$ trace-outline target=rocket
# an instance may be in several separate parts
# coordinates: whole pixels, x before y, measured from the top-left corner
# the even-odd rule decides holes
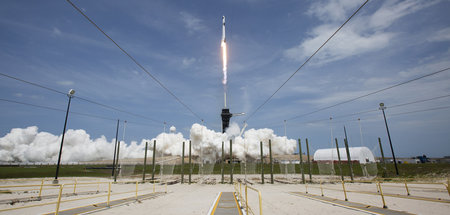
[[[225,16],[222,17],[223,25],[222,31],[223,29],[222,34],[222,42],[226,43],[225,28]]]

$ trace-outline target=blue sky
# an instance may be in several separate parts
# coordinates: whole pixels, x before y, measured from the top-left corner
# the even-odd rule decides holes
[[[221,130],[220,111],[223,105],[222,66],[220,51],[221,18],[224,14],[227,18],[228,70],[228,102],[231,112],[253,113],[364,1],[349,0],[335,1],[236,1],[98,1],[74,0],[73,2],[198,115],[203,119],[208,127],[217,131]],[[154,137],[164,130],[163,121],[174,126],[188,138],[191,125],[201,121],[180,104],[138,67],[65,1],[19,1],[5,0],[0,2],[0,68],[3,73],[65,92],[72,88],[76,90],[76,95],[153,119],[157,122],[104,108],[76,98],[72,100],[72,111],[128,121],[125,141]],[[284,135],[283,120],[291,118],[433,72],[450,67],[450,1],[409,1],[371,1],[304,67],[264,106],[248,120],[249,128],[271,128],[279,135]],[[385,151],[389,151],[387,137],[382,116],[380,111],[340,118],[338,116],[377,109],[379,103],[384,101],[393,144],[397,154],[404,157],[425,154],[432,156],[450,156],[450,108],[403,114],[409,112],[450,106],[450,97],[398,107],[391,106],[450,94],[450,70],[342,105],[299,118],[286,121],[286,133],[289,138],[308,138],[313,150],[330,146],[331,132],[342,142],[344,124],[347,128],[350,146],[366,145],[378,154],[377,137],[381,137]],[[13,128],[23,128],[36,125],[40,130],[56,134],[61,134],[65,113],[0,101],[0,135],[4,136]],[[68,97],[0,76],[0,98],[62,109],[66,108]],[[104,135],[109,139],[114,138],[116,121],[70,114],[68,128],[86,130],[94,139]],[[236,117],[231,120],[241,124],[246,117]],[[357,118],[361,118],[361,133]]]

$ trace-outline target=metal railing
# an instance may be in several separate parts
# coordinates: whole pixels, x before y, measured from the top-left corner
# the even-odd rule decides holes
[[[321,181],[315,186],[311,183],[305,183],[305,193],[309,193],[311,190],[311,188],[320,189],[320,195],[325,197],[324,190],[342,191],[345,201],[349,201],[348,200],[347,192],[351,192],[367,194],[380,195],[382,202],[382,207],[387,209],[387,205],[384,197],[387,195],[392,197],[407,198],[418,200],[430,201],[443,202],[450,203],[450,200],[447,200],[439,198],[434,198],[418,196],[411,196],[411,190],[417,189],[420,190],[426,190],[428,189],[434,191],[438,190],[443,192],[447,191],[450,197],[449,179],[446,183],[435,183],[409,182],[404,179],[402,181],[398,180],[392,181],[375,181],[371,180],[363,181],[352,181],[348,180],[340,181],[331,181],[334,185],[342,184],[342,189],[337,188],[327,188],[323,186],[323,181]],[[376,184],[376,194],[375,192],[356,190],[350,190],[346,187],[346,183],[351,184],[365,183],[372,184]],[[383,193],[383,186],[388,187],[393,187],[400,188],[403,186],[405,190],[405,195],[397,194],[387,194]],[[444,190],[436,187],[432,187],[420,186],[421,187],[411,186],[415,184],[430,185],[444,185],[446,189]],[[387,182],[389,184],[383,184]]]
[[[78,183],[78,180],[75,180],[75,183],[57,184],[44,184],[44,180],[42,180],[41,184],[0,186],[0,188],[6,189],[17,188],[31,188],[33,189],[21,190],[11,190],[14,192],[20,191],[39,190],[38,197],[33,196],[30,198],[36,198],[36,200],[41,200],[43,191],[45,187],[50,187],[44,190],[54,190],[57,189],[57,200],[43,203],[39,204],[34,204],[17,207],[8,208],[4,209],[0,209],[0,212],[23,209],[26,208],[36,207],[55,204],[56,206],[55,210],[55,214],[59,214],[61,203],[77,201],[81,200],[99,198],[106,197],[106,201],[102,202],[98,202],[94,204],[100,204],[105,203],[108,208],[110,205],[112,195],[121,195],[126,194],[133,193],[137,201],[138,199],[138,194],[147,191],[152,191],[146,194],[156,193],[156,184],[161,182],[155,180],[150,182],[154,184],[152,187],[144,189],[139,189],[139,183],[143,183],[140,181],[133,181],[113,183],[114,182],[92,182]],[[65,193],[65,195],[77,195],[77,187],[80,188],[92,187],[93,186],[97,187],[95,194],[85,197],[70,199],[61,199],[64,195],[64,189],[73,187],[73,192]],[[135,189],[123,192],[119,192],[112,194],[112,185],[125,184],[132,184],[136,184]],[[106,194],[99,194],[100,189],[100,185],[107,185]],[[167,182],[163,182],[160,184],[165,185],[164,193],[168,193]],[[116,200],[120,200],[130,198],[130,196],[120,199],[113,199]]]
[[[248,199],[248,189],[255,191],[258,195],[259,205],[259,214],[262,215],[262,197],[261,192],[257,189],[247,185],[240,182],[235,182],[234,184],[235,192],[238,193],[239,198],[245,209],[246,214],[255,214],[253,209],[249,206]],[[242,186],[244,186],[244,197],[242,194]]]

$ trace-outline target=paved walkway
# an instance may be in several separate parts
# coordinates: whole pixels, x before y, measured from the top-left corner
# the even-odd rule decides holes
[[[409,215],[410,213],[405,212],[401,211],[397,211],[373,206],[352,202],[321,196],[299,192],[291,192],[291,194],[307,198],[312,199],[331,204],[349,208],[368,212],[376,214],[397,215]]]
[[[91,205],[83,206],[75,208],[65,210],[61,210],[58,214],[63,215],[71,215],[84,213],[91,212],[97,210],[102,210],[107,209],[112,206],[123,204],[129,202],[131,202],[136,201],[136,197],[131,197],[127,198],[110,201],[110,206],[108,207],[106,202]],[[152,193],[138,196],[138,200],[143,200],[148,199],[155,198],[166,193],[162,192],[158,192],[156,193]],[[55,213],[53,212],[51,213],[43,214],[45,215],[54,215]]]
[[[221,192],[218,197],[211,212],[211,215],[242,215],[242,213],[236,198],[234,192]]]

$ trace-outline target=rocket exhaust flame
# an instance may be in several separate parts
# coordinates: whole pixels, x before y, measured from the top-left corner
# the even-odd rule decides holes
[[[222,52],[223,70],[223,78],[222,83],[224,87],[224,107],[226,108],[227,104],[226,106],[227,89],[226,84],[227,86],[227,49],[225,31],[225,16],[223,16],[222,19],[223,23],[222,28],[222,37],[221,46]]]
[[[223,80],[222,82],[225,86],[227,83],[227,49],[226,42],[224,41],[222,41],[221,45],[222,49],[222,53],[223,67]]]

